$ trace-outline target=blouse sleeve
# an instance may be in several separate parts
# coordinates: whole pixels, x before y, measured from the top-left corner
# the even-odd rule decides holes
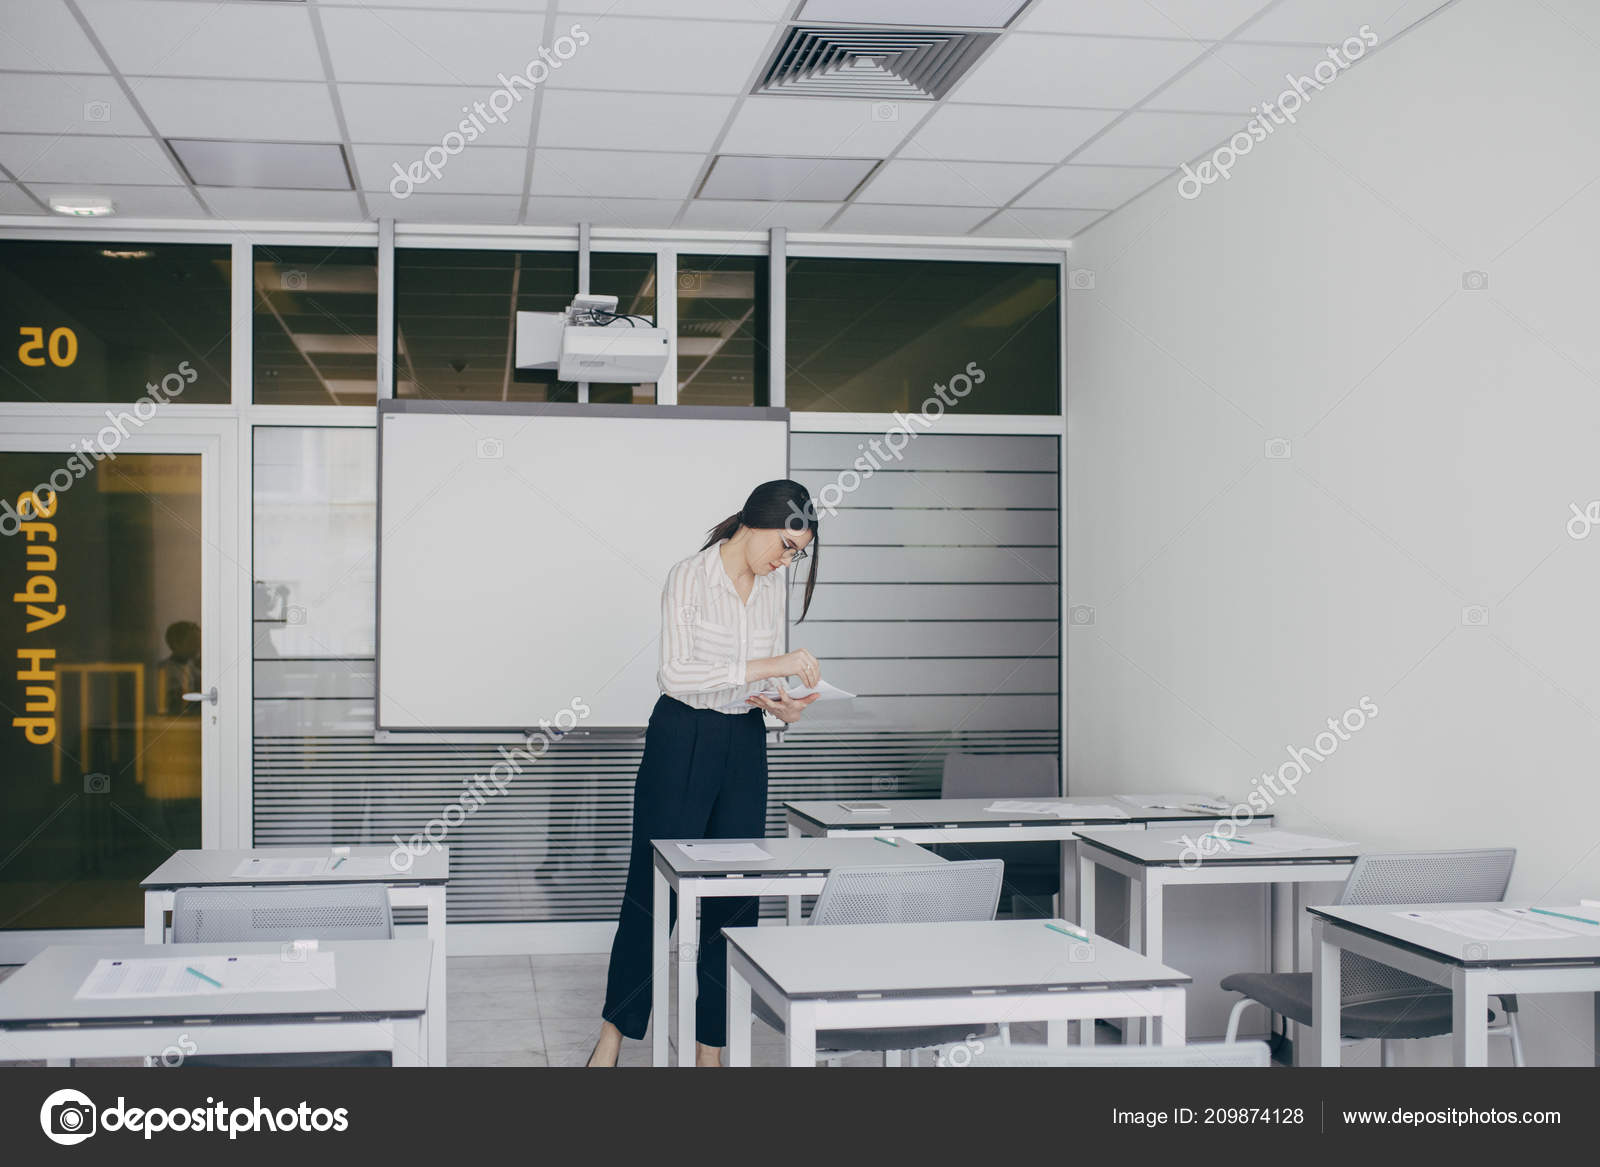
[[[696,621],[704,615],[703,597],[695,585],[693,561],[687,561],[675,566],[670,572],[662,593],[660,650],[658,680],[659,688],[667,694],[716,690],[746,684],[747,661],[740,659],[713,656],[698,647],[695,634]]]

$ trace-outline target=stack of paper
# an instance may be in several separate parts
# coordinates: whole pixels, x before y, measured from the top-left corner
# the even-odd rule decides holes
[[[324,874],[335,860],[329,857],[252,857],[241,861],[231,873],[236,878],[263,879],[285,878],[292,879]],[[341,867],[350,865],[348,860]]]
[[[1143,795],[1122,795],[1118,797],[1130,804],[1145,809],[1191,810],[1224,814],[1231,810],[1231,804],[1219,796],[1209,796],[1181,793]]]
[[[287,960],[278,954],[257,954],[233,956],[195,956],[99,960],[75,995],[75,999],[123,999],[200,996],[262,992],[312,991],[337,988],[334,954],[300,950],[300,960]]]
[[[1203,834],[1197,837],[1215,845],[1214,853],[1229,852],[1237,858],[1241,852],[1250,856],[1314,850],[1321,851],[1352,848],[1352,843],[1275,829],[1240,833],[1232,837],[1225,834]],[[1199,845],[1195,837],[1185,836],[1166,840],[1168,845],[1184,848]]]
[[[711,862],[731,862],[764,861],[773,857],[758,845],[751,843],[680,843],[676,845],[682,853],[691,860]]]

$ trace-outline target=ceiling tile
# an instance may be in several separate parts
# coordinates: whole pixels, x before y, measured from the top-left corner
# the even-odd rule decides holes
[[[0,132],[65,133],[87,133],[99,135],[146,135],[148,131],[128,103],[121,89],[110,76],[58,75],[39,73],[0,73]]]
[[[912,138],[905,151],[907,157],[1009,161],[1058,162],[1116,117],[1119,111],[984,105],[947,105],[936,111]]]
[[[341,137],[327,86],[319,82],[227,81],[161,78],[139,78],[128,81],[137,99],[161,136],[288,141],[334,141]]]
[[[703,155],[644,152],[593,151],[543,148],[536,151],[531,191],[535,194],[598,197],[687,198],[704,161]]]
[[[1263,101],[1273,101],[1290,83],[1285,75],[1291,73],[1297,77],[1308,74],[1326,56],[1321,52],[1306,46],[1236,45],[1224,45],[1150,100],[1145,108],[1153,110],[1177,110],[1203,112],[1233,112],[1245,116]]]
[[[830,230],[849,233],[914,234],[964,234],[991,213],[984,208],[877,205],[852,205],[845,208]]]
[[[370,214],[374,219],[389,218],[401,222],[445,223],[454,224],[513,224],[517,222],[521,207],[521,196],[444,194],[418,193],[406,199],[397,199],[388,193],[367,195]]]
[[[705,151],[711,149],[734,103],[734,98],[659,94],[642,101],[637,94],[552,90],[545,94],[535,143],[540,146],[609,149],[639,149]]]
[[[565,88],[735,94],[746,90],[775,31],[769,25],[703,21],[646,19],[609,16],[580,22],[591,40],[550,76],[551,88]]]
[[[853,23],[898,25],[912,27],[951,27],[1000,28],[1006,26],[1027,0],[806,0],[794,19],[811,23]]]
[[[1239,115],[1133,112],[1074,157],[1074,163],[1101,165],[1144,166],[1175,166],[1219,145],[1244,129]]]
[[[729,153],[789,154],[821,156],[883,157],[892,151],[933,110],[932,102],[877,102],[781,96],[750,96],[741,105],[721,149]]]
[[[216,216],[229,220],[276,220],[343,221],[363,219],[358,198],[354,191],[264,190],[237,188],[205,188],[200,195]]]
[[[335,77],[341,81],[447,84],[494,89],[502,85],[497,76],[517,74],[538,60],[545,17],[539,12],[436,12],[363,7],[329,9],[320,14]],[[524,76],[515,88],[524,95],[535,87]]]
[[[525,147],[497,147],[474,144],[453,155],[435,156],[439,172],[435,176],[428,169],[427,147],[418,145],[356,145],[352,147],[361,189],[369,191],[403,192],[408,184],[399,180],[401,172],[414,181],[415,174],[423,174],[425,181],[414,184],[412,195],[478,194],[483,195],[522,195],[528,154]]]
[[[973,233],[977,235],[1027,239],[1056,239],[1069,238],[1106,214],[1104,210],[1038,209],[1010,208],[999,212],[994,218],[976,228]]]
[[[337,143],[302,143],[172,138],[167,141],[190,179],[195,185],[250,188],[333,190],[350,189],[351,180],[344,152]]]
[[[961,102],[1002,103],[1090,107],[1128,107],[1137,103],[1205,51],[1204,44],[1185,41],[1030,35],[1015,33],[1007,35],[955,90],[952,96]]]
[[[0,134],[0,162],[18,179],[25,182],[42,182],[180,185],[183,181],[160,146],[151,138],[24,135]]]
[[[939,204],[963,207],[998,206],[1005,203],[1050,168],[1040,164],[981,162],[951,162],[905,159],[893,159],[881,166],[858,196],[856,202],[931,205]]]
[[[1358,37],[1362,25],[1369,25],[1381,42],[1392,38],[1429,13],[1443,6],[1443,0],[1285,0],[1267,12],[1234,39],[1245,41],[1295,41],[1324,47],[1336,46],[1349,37]]]
[[[103,184],[84,185],[80,184],[30,183],[29,188],[41,199],[47,201],[56,195],[90,195],[112,199],[117,217],[163,217],[204,218],[206,214],[187,187],[169,187]]]
[[[1048,208],[1109,209],[1115,208],[1173,172],[1170,167],[1123,167],[1074,165],[1060,167],[1017,200],[1019,206]]]
[[[727,0],[559,0],[558,6],[563,19],[570,14],[580,15],[647,16],[777,22],[785,19],[791,0],[738,0],[732,3]],[[431,3],[433,0],[407,0],[408,3]],[[461,3],[472,3],[474,0],[455,0]]]
[[[0,183],[0,214],[48,214],[28,196],[21,187],[13,183]]]
[[[1271,0],[1051,0],[1035,5],[1017,27],[1028,32],[1058,32],[1126,36],[1169,37],[1214,40],[1223,38],[1256,13],[1269,5]]]
[[[782,202],[723,200],[695,200],[687,208],[680,223],[683,227],[764,232],[773,227],[784,227],[796,231],[818,231],[844,204],[835,202]]]
[[[12,0],[5,5],[4,35],[0,37],[0,68],[56,72],[98,72],[106,70],[105,63],[62,0]]]
[[[179,0],[79,0],[80,7],[118,69],[126,75],[219,76],[301,80],[322,79],[323,70],[305,5],[292,3],[241,4],[235,3],[192,3]]]
[[[480,88],[367,84],[341,84],[337,87],[351,141],[372,143],[383,142],[412,143],[420,141],[439,142],[451,131],[462,133],[460,123],[475,116],[482,127],[475,144],[494,145],[527,145],[534,106],[520,86],[514,92],[523,99],[506,107],[503,97],[492,111],[487,103],[490,93]],[[473,103],[483,103],[486,113],[478,114]]]
[[[852,195],[879,162],[875,159],[780,157],[738,155],[720,155],[715,160],[696,196],[703,199],[842,202]]]
[[[585,221],[597,226],[642,228],[670,226],[682,206],[682,201],[675,199],[583,198],[552,196],[530,198],[522,220],[525,224],[537,226],[567,226]]]

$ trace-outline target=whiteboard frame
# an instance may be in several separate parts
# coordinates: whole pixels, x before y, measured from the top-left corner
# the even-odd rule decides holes
[[[550,402],[445,401],[410,398],[380,398],[377,404],[377,446],[374,668],[374,738],[381,741],[403,740],[414,735],[530,735],[537,727],[519,726],[389,726],[382,722],[383,610],[384,495],[383,490],[385,417],[391,414],[471,415],[596,417],[604,416],[687,421],[722,420],[782,422],[785,428],[784,455],[784,478],[792,476],[790,410],[782,406],[708,406]],[[575,735],[637,738],[647,727],[643,724],[587,727],[570,731],[563,737]],[[787,615],[791,584],[785,582],[785,613],[782,650],[788,652],[789,622]]]

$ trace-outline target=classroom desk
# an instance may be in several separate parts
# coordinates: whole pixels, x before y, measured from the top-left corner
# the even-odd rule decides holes
[[[655,840],[652,951],[653,1016],[657,1019],[652,1040],[652,1065],[668,1065],[668,925],[670,892],[677,892],[679,949],[676,1027],[679,1066],[694,1066],[693,1044],[697,975],[699,900],[708,897],[786,896],[796,917],[801,896],[819,894],[829,871],[835,868],[943,863],[943,857],[902,840],[893,846],[872,838],[844,839],[753,839]],[[676,845],[681,842],[722,844],[753,843],[768,851],[771,859],[711,862],[690,859]]]
[[[1104,830],[1142,830],[1151,824],[1216,820],[1214,813],[1140,807],[1122,798],[1108,795],[1061,799],[1028,799],[1081,805],[1108,804],[1126,811],[1126,819],[1086,813],[1079,817],[984,810],[998,798],[859,800],[848,801],[883,802],[886,812],[855,813],[845,809],[840,800],[791,801],[784,804],[788,836],[844,837],[862,834],[889,834],[921,844],[1050,841],[1060,844],[1062,888],[1071,869],[1077,831],[1091,825]],[[789,923],[797,923],[798,905],[791,900]]]
[[[1235,841],[1229,849],[1199,856],[1199,862],[1186,867],[1179,861],[1185,853],[1178,841],[1194,833],[1192,828],[1154,828],[1140,832],[1079,830],[1078,921],[1087,931],[1095,931],[1095,894],[1097,866],[1116,872],[1129,880],[1127,936],[1139,951],[1159,961],[1163,959],[1164,892],[1167,887],[1227,884],[1273,884],[1275,895],[1286,889],[1292,900],[1296,934],[1291,948],[1296,969],[1299,964],[1298,928],[1301,886],[1310,883],[1344,883],[1360,851],[1356,847],[1342,847],[1252,855],[1252,846]],[[1276,965],[1275,914],[1269,904],[1266,920],[1267,947]],[[1240,838],[1249,839],[1251,831],[1240,831]]]
[[[243,992],[202,996],[80,1000],[74,996],[98,960],[155,956],[281,954],[282,943],[147,945],[66,945],[49,947],[0,985],[0,1059],[45,1060],[52,1065],[69,1065],[73,1058],[161,1057],[170,1050],[209,1055],[380,1050],[390,1052],[395,1066],[418,1066],[427,1061],[430,964],[442,959],[427,940],[320,941],[318,950],[335,955],[335,989],[289,992]]]
[[[1340,1026],[1326,1024],[1324,1019],[1338,1015],[1341,998],[1341,950],[1362,955],[1449,989],[1453,995],[1452,1057],[1457,1066],[1487,1066],[1487,999],[1490,995],[1591,992],[1600,1012],[1600,927],[1584,929],[1588,933],[1547,940],[1481,940],[1397,914],[1409,911],[1528,908],[1528,903],[1436,904],[1365,906],[1312,906],[1313,1019],[1310,1064],[1332,1067],[1340,1065]],[[1600,909],[1580,908],[1573,913],[1600,920]],[[1596,1045],[1596,1064],[1600,1066],[1600,1045]],[[1573,912],[1570,907],[1548,905],[1558,910]]]
[[[750,1065],[753,992],[785,1020],[789,1066],[815,1066],[817,1032],[836,1029],[1038,1021],[1062,1022],[1128,1015],[1157,1017],[1161,1044],[1182,1045],[1185,1039],[1185,988],[1191,977],[1098,936],[1085,943],[1054,929],[1060,921],[1009,920],[980,922],[881,924],[788,928],[728,928],[729,1065]]]
[[[424,907],[427,913],[426,936],[436,947],[438,958],[432,962],[428,1016],[430,1065],[443,1066],[447,1061],[446,954],[446,900],[449,866],[449,847],[434,848],[414,857],[413,865],[406,871],[396,870],[389,861],[394,848],[387,844],[348,847],[350,859],[381,860],[381,868],[374,862],[352,871],[329,871],[318,875],[285,879],[238,878],[232,873],[246,858],[330,857],[332,847],[273,847],[242,849],[176,851],[141,883],[145,900],[145,944],[160,944],[166,939],[165,913],[172,909],[175,890],[192,887],[262,886],[381,882],[388,887],[391,907]]]

